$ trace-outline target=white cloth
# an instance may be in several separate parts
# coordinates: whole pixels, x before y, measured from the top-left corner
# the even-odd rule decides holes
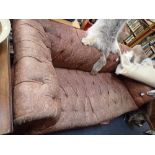
[[[155,87],[155,69],[153,67],[153,63],[151,59],[149,58],[144,59],[141,63],[135,63],[131,62],[131,60],[132,56],[130,55],[132,52],[130,53],[126,52],[128,53],[123,53],[121,56],[121,63],[117,66],[115,74],[120,74],[135,80],[139,81],[148,85],[152,87]]]

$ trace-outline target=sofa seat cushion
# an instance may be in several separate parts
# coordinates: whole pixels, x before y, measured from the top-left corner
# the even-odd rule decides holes
[[[121,80],[120,80],[114,75],[110,73],[102,73],[95,76],[92,76],[87,72],[57,68],[56,69],[59,84],[60,94],[61,114],[59,119],[55,125],[51,124],[51,120],[50,118],[46,120],[33,122],[34,123],[28,123],[24,125],[22,131],[20,126],[19,130],[25,133],[34,134],[39,134],[57,131],[67,129],[79,127],[84,127],[101,123],[102,122],[111,120],[116,117],[129,111],[134,110],[138,108],[133,99]]]

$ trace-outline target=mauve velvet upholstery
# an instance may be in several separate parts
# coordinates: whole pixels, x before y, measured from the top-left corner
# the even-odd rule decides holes
[[[118,63],[116,61],[117,55],[111,54],[108,58],[107,64],[100,73],[95,76],[90,75],[90,71],[93,65],[100,56],[100,52],[96,49],[91,47],[85,46],[81,43],[81,38],[85,35],[84,31],[73,28],[69,26],[48,20],[13,20],[13,27],[14,47],[15,55],[13,75],[14,76],[13,89],[13,96],[14,118],[15,128],[18,133],[31,134],[40,134],[78,127],[83,127],[98,124],[112,119],[122,114],[136,109],[154,98],[140,97],[139,92],[152,89],[143,84],[116,76],[114,72]],[[121,45],[122,50],[129,49],[125,46]]]

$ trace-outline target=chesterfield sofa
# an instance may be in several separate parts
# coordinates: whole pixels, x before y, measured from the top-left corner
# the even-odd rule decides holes
[[[154,99],[147,96],[140,96],[140,92],[145,92],[152,89],[152,88],[132,80],[120,76],[116,76],[114,72],[118,63],[116,61],[117,55],[111,54],[108,58],[106,66],[104,66],[100,73],[94,76],[90,74],[91,68],[100,56],[100,52],[96,48],[85,46],[81,43],[81,39],[85,36],[85,31],[81,30],[50,20],[13,20],[12,28],[13,32],[13,41],[15,56],[12,70],[13,84],[13,109],[15,133],[26,134],[43,134],[68,129],[85,127],[94,125],[109,121],[127,112],[135,110],[144,104]],[[126,46],[120,45],[122,50],[128,49]]]

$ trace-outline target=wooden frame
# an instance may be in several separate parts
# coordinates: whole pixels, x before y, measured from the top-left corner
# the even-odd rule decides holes
[[[0,44],[0,134],[7,134],[11,132],[12,132],[13,128],[13,124],[12,109],[12,101],[11,84],[11,80],[10,76],[11,74],[10,65],[10,61],[9,46],[8,39],[7,39],[1,43]]]
[[[80,29],[80,27],[79,23],[75,21],[76,22],[72,22],[62,19],[51,19],[51,20],[64,24],[74,27]]]

